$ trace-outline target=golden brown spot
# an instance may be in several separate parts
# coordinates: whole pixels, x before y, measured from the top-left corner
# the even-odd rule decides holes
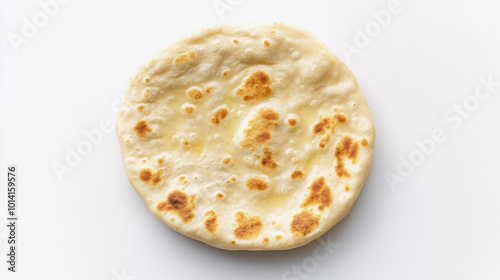
[[[231,244],[235,245],[237,243],[234,241],[235,240],[231,241]]]
[[[189,52],[183,53],[177,56],[174,60],[174,64],[178,65],[179,64],[192,60],[195,58],[195,53],[191,51]]]
[[[366,147],[368,145],[368,141],[366,139],[362,139],[361,144],[362,146]]]
[[[324,134],[329,127],[330,125],[330,118],[322,118],[322,119],[315,124],[314,123],[313,129],[313,133],[316,134]]]
[[[140,179],[145,182],[148,182],[152,176],[152,173],[150,169],[142,169],[140,172]]]
[[[224,71],[223,74],[223,76],[227,76],[228,72],[226,71]]]
[[[270,121],[275,121],[279,118],[279,114],[271,109],[261,109],[262,114],[261,115],[263,119]]]
[[[144,160],[142,160],[143,163],[147,163],[146,162],[145,158]]]
[[[184,147],[185,146],[189,145],[189,143],[186,139],[183,143]]]
[[[347,193],[350,189],[350,186],[348,185],[345,186],[345,190]]]
[[[158,164],[162,165],[164,162],[164,158],[161,158],[157,159]]]
[[[198,89],[197,88],[193,88],[187,91],[188,96],[194,99],[201,99],[203,96],[202,92]]]
[[[295,119],[288,119],[288,124],[291,126],[295,126],[297,124],[297,120]]]
[[[249,179],[248,179],[246,183],[246,186],[251,190],[263,191],[264,190],[268,188],[268,185],[266,181],[261,178],[257,177],[253,177]]]
[[[232,182],[233,181],[236,181],[236,178],[235,177],[231,177]]]
[[[193,211],[195,207],[194,201],[195,197],[194,194],[189,196],[185,193],[179,190],[174,190],[168,195],[167,200],[160,202],[156,207],[158,211],[166,212],[171,211],[175,213],[186,223],[190,222],[194,216]]]
[[[174,222],[176,220],[172,217],[170,220],[170,221]]]
[[[263,109],[262,115],[262,119],[263,118],[267,120],[273,121],[278,120],[278,119],[280,115],[271,109],[265,110],[267,109]]]
[[[264,40],[263,44],[266,48],[267,47],[271,44],[266,40]]]
[[[233,38],[233,43],[239,44],[238,43],[240,42],[238,40],[234,39]]]
[[[136,133],[139,137],[146,138],[148,133],[152,131],[152,129],[150,128],[145,120],[141,120],[136,124],[134,128]]]
[[[322,118],[313,125],[313,129],[312,129],[314,134],[322,134],[320,135],[326,134],[320,138],[319,145],[320,148],[324,148],[328,142],[329,142],[331,137],[334,133],[336,128],[339,124],[339,123],[343,123],[347,120],[345,116],[341,114],[336,114],[332,117],[324,117]]]
[[[301,170],[294,170],[291,175],[292,180],[293,179],[302,178],[304,174],[303,173]]]
[[[280,235],[278,235],[275,237],[277,241],[278,240],[279,240],[283,237]]]
[[[153,173],[150,168],[145,168],[140,170],[139,178],[145,183],[149,184],[150,185],[156,185],[161,182],[161,176],[163,172],[163,169],[157,169],[156,172]]]
[[[224,119],[228,114],[228,110],[225,108],[220,108],[215,112],[215,116],[211,120],[213,124],[218,125],[222,119]]]
[[[145,83],[149,83],[150,82],[150,78],[146,78],[144,79]]]
[[[225,164],[229,164],[231,160],[231,159],[232,158],[228,157],[224,159],[223,162]]]
[[[320,216],[316,215],[313,215],[313,213],[305,210],[300,213],[293,216],[293,219],[290,225],[291,231],[294,235],[295,236],[304,236],[312,232],[319,224],[319,222]]]
[[[256,238],[259,235],[263,225],[260,217],[256,216],[247,217],[245,213],[241,212],[237,212],[235,216],[237,221],[238,225],[233,232],[235,236],[239,239],[248,240]]]
[[[273,220],[272,225],[275,225],[277,223],[274,221]]]
[[[256,138],[257,142],[264,143],[270,140],[271,138],[271,134],[269,132],[265,131],[266,132],[259,133]]]
[[[259,145],[264,144],[272,139],[271,128],[278,125],[279,113],[270,108],[261,108],[257,113],[255,117],[249,121],[249,127],[244,130],[244,139],[239,143],[242,147],[251,149]]]
[[[343,115],[337,114],[334,116],[337,121],[341,123],[345,122],[346,121],[346,117]]]
[[[210,93],[212,91],[213,87],[209,86],[210,87],[205,88],[205,92],[208,93]]]
[[[185,180],[187,178],[184,176],[180,176],[178,180],[181,182]]]
[[[268,243],[269,242],[269,238],[267,237],[266,236],[263,240],[263,243]]]
[[[137,108],[138,111],[143,112],[145,107],[143,106],[145,105],[139,105]]]
[[[191,106],[185,106],[184,110],[185,110],[186,113],[191,114],[193,112],[194,108]]]
[[[359,149],[359,144],[350,137],[347,136],[342,138],[342,140],[337,144],[335,152],[335,156],[337,161],[337,165],[335,167],[336,174],[340,177],[350,177],[349,171],[345,169],[344,159],[349,158],[354,165],[356,162]]]
[[[272,91],[271,87],[269,86],[270,82],[269,76],[263,71],[260,70],[253,73],[244,83],[241,87],[237,89],[237,94],[243,96],[243,100],[246,101],[257,100],[265,98],[271,95]]]
[[[231,181],[230,180],[226,180],[226,182],[228,185]]]
[[[205,213],[205,217],[207,217],[204,222],[205,227],[208,232],[213,233],[215,232],[218,226],[218,222],[216,213],[215,212],[211,210],[212,211],[208,211]]]
[[[264,149],[264,157],[261,161],[261,164],[265,167],[272,169],[276,168],[278,165],[272,158],[272,151],[269,149]]]
[[[333,199],[330,187],[327,184],[326,186],[324,177],[319,177],[321,178],[316,179],[309,188],[310,189],[310,193],[301,206],[304,207],[308,206],[312,204],[319,204],[318,209],[323,211],[325,207],[329,206],[332,202]]]
[[[275,33],[277,31],[271,31],[271,33]]]
[[[224,198],[224,195],[220,193],[219,192],[216,196],[219,198]]]

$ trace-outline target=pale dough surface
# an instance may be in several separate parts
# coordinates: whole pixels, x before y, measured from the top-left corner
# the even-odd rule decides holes
[[[129,86],[120,109],[116,125],[128,179],[154,215],[178,232],[216,247],[231,250],[281,250],[301,246],[319,237],[345,216],[358,196],[368,175],[373,157],[375,130],[369,108],[353,74],[328,47],[305,30],[283,24],[215,25],[186,36],[148,59],[130,79]]]

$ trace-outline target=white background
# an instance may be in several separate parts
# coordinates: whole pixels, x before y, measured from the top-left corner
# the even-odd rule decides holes
[[[365,46],[355,40],[358,30],[375,23],[373,14],[387,9],[388,1],[228,1],[232,8],[219,16],[213,4],[227,1],[75,1],[59,6],[57,13],[16,51],[9,39],[14,33],[22,37],[23,17],[33,22],[32,17],[43,10],[37,1],[1,1],[0,6],[0,219],[0,279],[138,279],[337,279],[341,280],[376,279],[437,279],[441,280],[500,279],[500,85],[490,95],[474,104],[473,96],[481,76],[500,82],[500,1],[448,1],[400,2],[401,12],[392,14],[390,22],[377,32],[376,27]],[[180,235],[152,216],[127,181],[115,132],[103,132],[103,138],[82,161],[59,179],[53,169],[54,162],[65,164],[69,149],[74,149],[86,139],[82,132],[98,129],[101,122],[115,119],[117,104],[130,76],[144,59],[189,31],[215,23],[246,22],[286,22],[307,28],[335,51],[354,72],[371,108],[377,132],[374,162],[368,181],[350,214],[323,237],[339,246],[320,261],[315,256],[318,241],[297,249],[279,252],[232,252],[216,249]],[[6,176],[8,164],[18,164],[18,272],[14,274],[6,270]],[[385,176],[389,172],[398,175],[399,162],[418,149],[415,141],[431,137],[434,128],[442,128],[446,137],[413,173],[391,187]],[[443,115],[465,99],[473,110],[460,122],[446,120]],[[358,51],[350,55],[345,50],[348,43]]]

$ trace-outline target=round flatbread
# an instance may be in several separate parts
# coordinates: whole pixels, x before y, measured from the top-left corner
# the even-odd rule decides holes
[[[231,250],[281,250],[301,246],[319,237],[345,216],[358,196],[369,172],[373,155],[375,132],[371,114],[354,76],[329,48],[305,30],[282,24],[248,24],[244,25],[219,25],[204,29],[185,37],[148,59],[131,78],[117,120],[117,132],[129,181],[154,215],[178,232],[216,247]]]

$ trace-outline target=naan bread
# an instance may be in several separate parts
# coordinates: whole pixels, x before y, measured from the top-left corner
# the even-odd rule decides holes
[[[132,76],[118,116],[117,132],[129,181],[154,215],[178,232],[216,247],[231,250],[281,250],[301,246],[319,237],[345,216],[353,205],[369,173],[373,155],[375,131],[370,111],[353,74],[327,47],[305,30],[281,24],[216,25],[185,37],[152,57]]]

